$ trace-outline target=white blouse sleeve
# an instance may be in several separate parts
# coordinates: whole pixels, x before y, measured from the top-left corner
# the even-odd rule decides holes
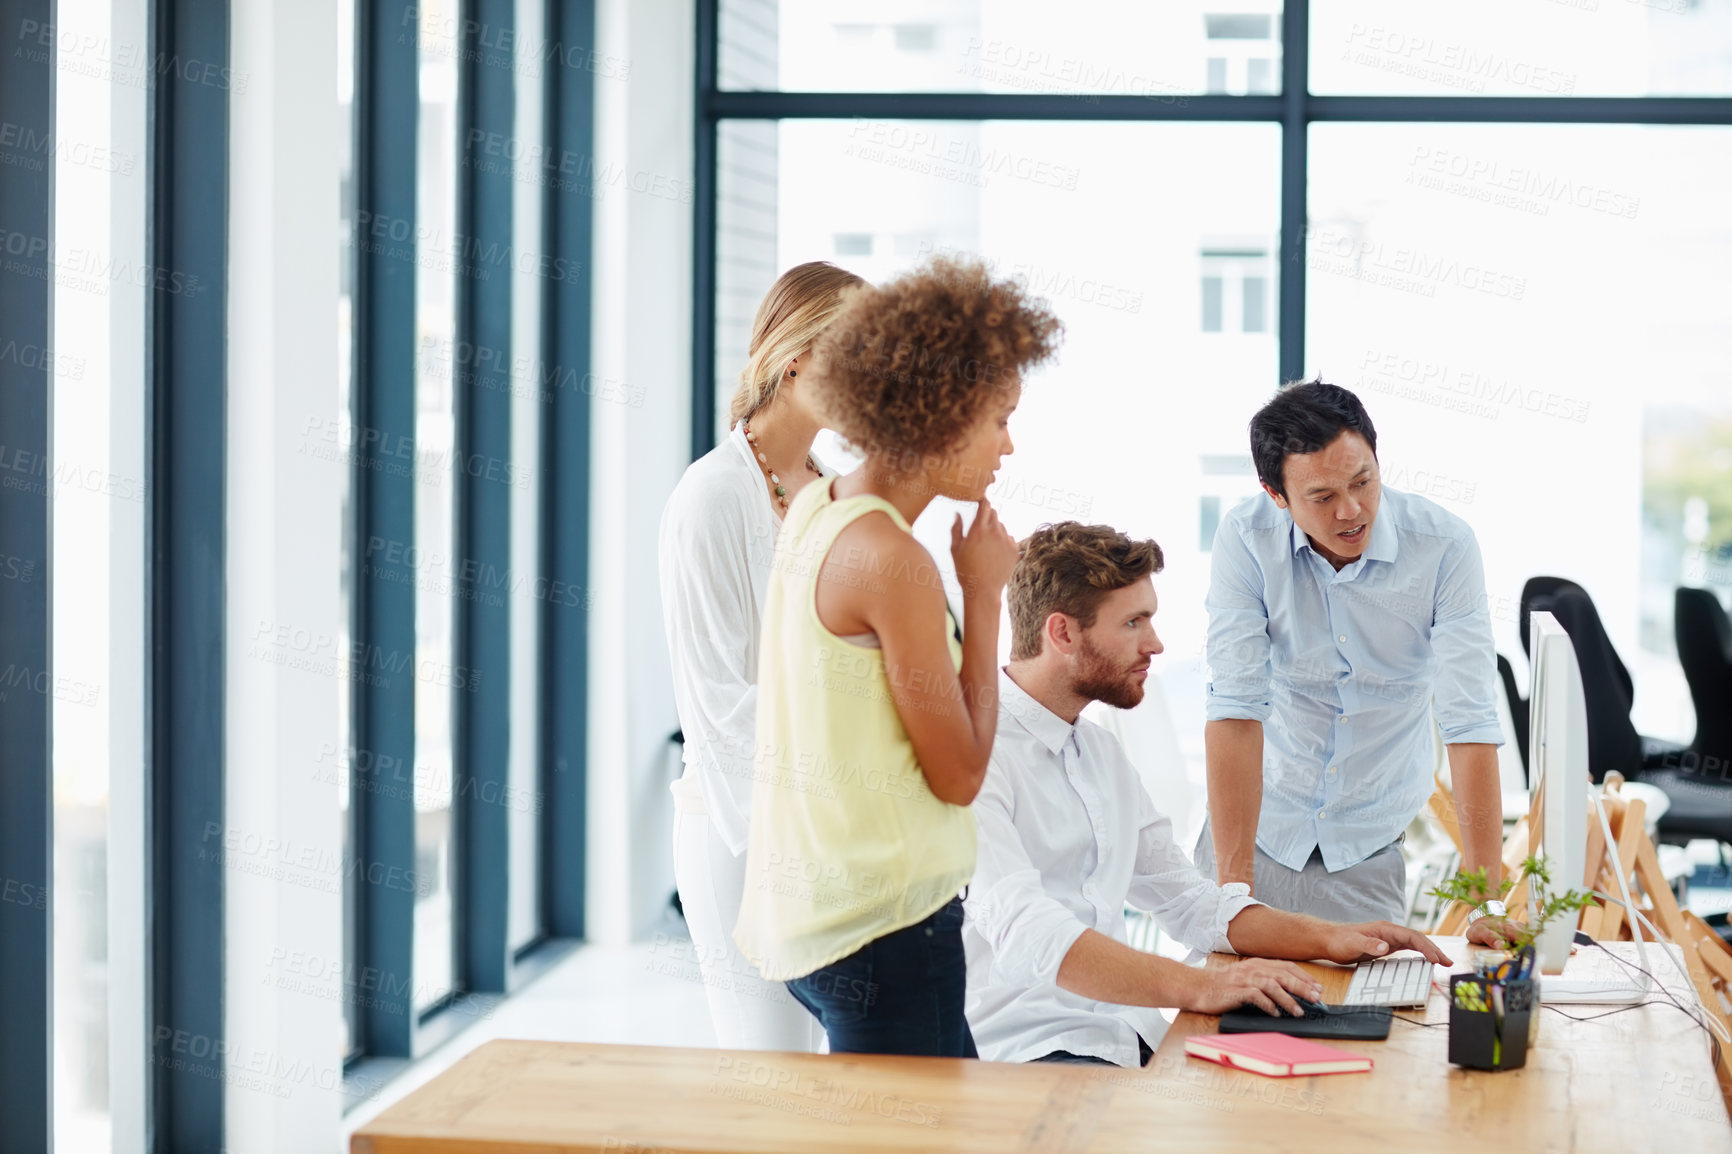
[[[748,653],[754,653],[759,613],[749,578],[751,528],[727,500],[681,500],[690,494],[676,494],[663,514],[659,551],[661,598],[678,713],[684,737],[686,762],[694,766],[712,825],[736,856],[745,849],[751,805],[756,703],[756,669],[748,664]]]

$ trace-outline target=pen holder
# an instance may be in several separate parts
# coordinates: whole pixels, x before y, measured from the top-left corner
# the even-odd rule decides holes
[[[1530,1019],[1538,1010],[1534,979],[1513,979],[1498,984],[1479,974],[1454,975],[1450,983],[1448,1060],[1452,1064],[1468,1068],[1496,1071],[1519,1068],[1525,1064],[1530,1036]]]

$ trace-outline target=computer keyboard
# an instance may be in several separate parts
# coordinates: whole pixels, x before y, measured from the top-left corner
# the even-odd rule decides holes
[[[1402,1007],[1426,1005],[1432,982],[1432,963],[1419,955],[1375,960],[1359,964],[1356,968],[1347,992],[1340,1004],[1346,1005]]]

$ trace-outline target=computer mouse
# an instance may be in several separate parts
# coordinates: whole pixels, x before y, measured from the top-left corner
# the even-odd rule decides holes
[[[1304,1013],[1304,1017],[1326,1016],[1337,1012],[1339,1008],[1324,1003],[1295,998],[1296,1002]],[[1296,1016],[1285,1010],[1272,1014],[1252,1004],[1247,1004],[1244,1008],[1248,1010],[1255,1009],[1271,1017],[1292,1018]]]

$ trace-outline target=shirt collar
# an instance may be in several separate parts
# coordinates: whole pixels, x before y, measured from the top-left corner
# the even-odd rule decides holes
[[[1378,514],[1372,523],[1369,544],[1360,559],[1394,563],[1398,556],[1399,535],[1395,523],[1394,511],[1387,499],[1389,491],[1385,490],[1384,499],[1380,500]],[[1292,518],[1289,511],[1291,547],[1295,556],[1310,545],[1307,535]]]
[[[1370,540],[1363,555],[1366,559],[1392,563],[1397,560],[1399,536],[1395,520],[1395,510],[1388,490],[1384,490],[1380,500],[1378,513],[1371,527]]]
[[[1071,740],[1075,727],[1053,713],[1025,691],[1001,667],[999,682],[999,698],[1000,708],[1018,721],[1033,736],[1057,756]]]

